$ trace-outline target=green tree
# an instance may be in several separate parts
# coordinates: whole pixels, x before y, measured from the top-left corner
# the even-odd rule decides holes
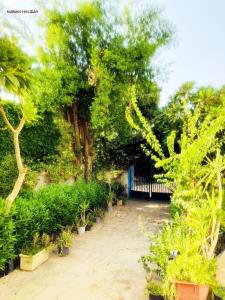
[[[61,13],[55,10],[47,11],[43,24],[46,29],[46,46],[39,50],[42,64],[41,76],[43,80],[41,93],[39,97],[47,108],[63,109],[68,121],[72,123],[74,127],[73,143],[76,157],[76,162],[79,166],[84,160],[86,179],[91,177],[94,156],[100,152],[103,146],[107,151],[107,145],[114,143],[119,147],[125,145],[134,138],[125,118],[125,110],[127,103],[127,94],[129,86],[134,83],[138,86],[139,95],[145,95],[145,102],[140,102],[143,107],[155,108],[158,100],[158,89],[154,79],[154,71],[150,60],[158,48],[164,45],[169,41],[171,33],[166,23],[162,22],[157,11],[149,9],[134,16],[127,9],[121,17],[117,15],[109,17],[106,4],[98,0],[81,4],[76,11]]]
[[[10,92],[18,96],[21,102],[21,113],[22,117],[16,127],[13,126],[8,118],[4,108],[4,103],[0,98],[0,112],[5,123],[7,127],[12,133],[13,137],[14,148],[18,172],[18,177],[13,188],[13,189],[6,199],[7,203],[8,209],[10,209],[12,204],[19,192],[21,188],[25,178],[26,172],[21,156],[20,150],[19,137],[20,133],[24,126],[26,122],[30,122],[34,120],[36,116],[36,110],[32,103],[28,93],[31,83],[31,77],[30,68],[31,62],[27,55],[25,55],[17,45],[15,40],[6,37],[2,37],[0,40],[0,55],[1,59],[0,64],[0,88],[4,91]]]
[[[216,91],[212,94],[212,88],[210,94],[211,99],[216,99],[220,106],[217,107],[217,112],[209,110],[204,114],[202,114],[202,102],[207,101],[208,93],[202,93],[202,88],[196,94],[196,106],[189,105],[189,95],[192,95],[193,85],[187,85],[180,90],[181,101],[184,106],[182,120],[182,127],[180,136],[178,142],[179,149],[175,151],[174,143],[176,136],[176,132],[172,130],[167,139],[168,156],[165,155],[152,127],[148,121],[142,114],[137,104],[134,86],[131,90],[130,99],[132,105],[126,109],[127,117],[128,121],[133,128],[141,133],[150,147],[146,151],[156,163],[156,167],[161,168],[165,171],[160,177],[173,191],[173,196],[172,201],[181,208],[183,214],[189,221],[189,227],[195,227],[196,232],[205,232],[198,238],[203,240],[202,252],[207,258],[211,259],[214,255],[219,233],[221,222],[223,220],[222,211],[223,194],[222,185],[222,176],[224,169],[224,156],[221,156],[220,149],[223,142],[220,138],[220,134],[225,128],[225,114],[224,89]],[[133,112],[138,118],[138,124],[133,117]]]

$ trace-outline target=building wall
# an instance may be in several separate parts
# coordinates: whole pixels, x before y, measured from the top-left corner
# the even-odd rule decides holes
[[[120,183],[124,186],[126,194],[127,196],[128,194],[128,172],[127,170],[125,171],[120,175],[117,177],[115,181],[119,182]]]

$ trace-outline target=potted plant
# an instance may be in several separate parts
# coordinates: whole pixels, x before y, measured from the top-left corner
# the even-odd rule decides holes
[[[86,229],[85,227],[86,231],[90,231],[94,223],[95,218],[94,217],[93,212],[89,212],[86,216],[86,221],[87,225],[86,223]]]
[[[122,206],[123,204],[123,200],[121,199],[117,199],[117,206]]]
[[[34,237],[32,242],[26,246],[24,248],[21,252],[20,257],[20,268],[21,270],[32,271],[36,268],[41,264],[45,262],[49,257],[50,243],[50,239],[48,235],[44,233],[40,237],[39,233],[35,233]]]
[[[77,216],[76,217],[76,224],[78,232],[79,235],[83,235],[85,233],[85,229],[87,224],[87,212],[89,208],[89,202],[87,201],[83,201],[79,206],[79,211]]]
[[[104,214],[104,210],[100,208],[98,208],[98,207],[94,209],[94,214],[96,223],[100,223],[102,218],[103,218]]]
[[[162,300],[165,298],[161,295],[163,295],[163,291],[162,284],[161,284],[157,282],[150,281],[148,284],[147,289],[148,287],[149,295],[149,300]]]
[[[73,239],[72,240],[72,236],[73,238],[71,230],[67,229],[68,230],[63,230],[58,237],[56,241],[58,249],[58,255],[61,256],[67,256],[69,253],[69,248],[71,247]]]
[[[108,212],[111,212],[113,209],[113,205],[112,207],[113,203],[113,200],[117,199],[116,198],[116,196],[114,192],[112,191],[110,191],[108,197],[107,202],[108,208]]]
[[[146,256],[142,257],[142,261],[147,272],[155,272],[160,276],[163,283],[163,293],[168,299],[185,300],[206,300],[208,296],[210,288],[211,287],[216,285],[216,264],[215,260],[206,258],[201,252],[201,231],[199,238],[190,228],[185,221],[185,218],[179,218],[178,218],[165,224],[157,235],[150,237],[151,243],[149,250],[151,252]]]
[[[171,261],[168,264],[166,272],[166,280],[168,284],[167,286],[171,285],[171,290],[174,289],[174,293],[177,300],[207,300],[209,295],[210,287],[216,285],[216,263],[214,259],[207,259],[202,255],[196,251],[190,252],[192,251],[188,250],[184,251],[178,255]],[[189,247],[191,250],[191,244]]]

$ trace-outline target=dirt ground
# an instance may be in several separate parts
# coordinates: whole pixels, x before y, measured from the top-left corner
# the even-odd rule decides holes
[[[217,278],[221,285],[225,286],[225,250],[223,253],[219,255],[218,260],[218,267]]]
[[[74,244],[68,257],[59,257],[55,254],[52,254],[49,260],[32,272],[16,270],[7,276],[0,279],[0,299],[3,300],[113,300],[147,300],[145,272],[142,266],[138,261],[141,255],[146,254],[148,250],[148,241],[140,225],[141,222],[146,229],[155,232],[159,226],[168,216],[168,203],[140,201],[128,201],[124,207],[115,207],[113,212],[107,213],[102,223],[94,225],[91,231],[86,232],[84,236],[75,235],[74,240]]]

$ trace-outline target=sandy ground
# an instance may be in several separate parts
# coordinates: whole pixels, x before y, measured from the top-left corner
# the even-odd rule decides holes
[[[147,300],[145,272],[142,266],[138,261],[141,255],[146,254],[148,250],[148,243],[147,238],[143,233],[139,224],[141,219],[142,224],[149,230],[155,232],[159,226],[168,216],[168,204],[148,202],[144,201],[128,201],[125,207],[116,207],[113,212],[107,214],[104,220],[99,224],[95,224],[91,231],[87,232],[84,236],[75,235],[74,242],[70,255],[67,257],[62,257],[52,254],[49,260],[32,272],[16,270],[7,276],[0,279],[0,300],[6,300],[97,300]]]
[[[223,253],[219,255],[218,260],[218,271],[217,275],[218,281],[219,281],[221,285],[225,286],[225,250]]]

